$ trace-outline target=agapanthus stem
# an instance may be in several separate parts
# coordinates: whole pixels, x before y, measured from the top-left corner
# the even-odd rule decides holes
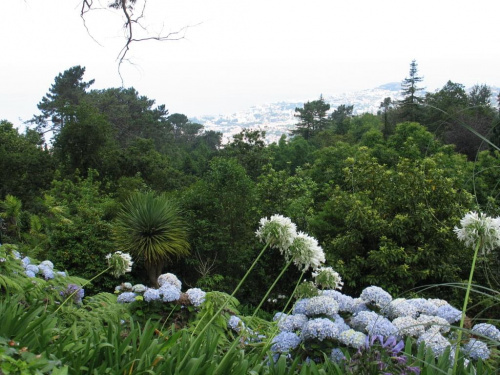
[[[112,267],[110,266],[95,276],[91,279],[84,283],[83,285],[68,296],[55,311],[54,313],[57,313],[68,300],[74,296],[77,292],[97,278],[106,272]]]
[[[463,306],[462,310],[462,314],[458,333],[456,346],[455,351],[455,359],[453,369],[453,374],[456,374],[459,353],[460,349],[460,345],[462,337],[462,333],[465,319],[469,296],[472,283],[473,276],[478,253],[483,241],[482,238],[476,244],[472,263],[468,282]]]

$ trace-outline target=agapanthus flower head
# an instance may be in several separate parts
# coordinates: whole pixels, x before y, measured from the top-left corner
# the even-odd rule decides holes
[[[302,340],[298,335],[292,332],[286,331],[280,333],[273,338],[272,342],[271,351],[279,353],[286,353],[298,347]]]
[[[373,304],[380,308],[384,308],[388,306],[392,300],[392,296],[387,292],[381,288],[377,286],[369,286],[362,291],[360,298],[370,304]]]
[[[84,294],[84,289],[79,286],[75,284],[69,283],[71,284],[68,284],[65,290],[60,292],[60,295],[67,298],[68,297],[72,295],[73,302],[76,304],[81,304],[85,293]]]
[[[470,341],[465,344],[462,349],[465,355],[469,357],[474,360],[482,359],[483,360],[487,360],[490,356],[490,350],[485,342],[475,339],[470,339]]]
[[[315,279],[316,285],[322,289],[336,289],[341,290],[344,283],[342,281],[341,277],[338,272],[334,271],[331,267],[319,267],[316,271],[311,274]]]
[[[466,246],[473,248],[477,244],[479,240],[482,240],[482,244],[484,252],[487,252],[500,246],[500,218],[492,218],[482,213],[478,213],[474,211],[470,211],[461,219],[460,223],[461,227],[455,227],[454,231],[460,241],[464,242]]]
[[[117,297],[117,302],[120,303],[131,303],[136,301],[135,296],[136,298],[136,294],[132,292],[124,292]]]
[[[271,219],[263,218],[260,220],[259,227],[256,233],[258,239],[265,243],[269,243],[270,247],[279,249],[282,254],[286,252],[292,243],[297,233],[295,224],[288,218],[278,214],[269,217]]]
[[[177,288],[173,285],[168,283],[164,283],[159,289],[160,295],[162,296],[162,300],[165,302],[173,302],[179,300],[179,299],[181,295],[180,289]]]
[[[286,259],[292,259],[295,265],[302,271],[312,268],[314,270],[318,269],[325,261],[325,255],[323,250],[319,245],[316,239],[302,232],[299,232],[286,252]]]
[[[202,304],[205,300],[206,293],[202,290],[198,288],[191,288],[186,291],[189,300],[193,306],[198,307]]]
[[[167,284],[171,285],[178,289],[180,292],[182,288],[182,282],[178,279],[176,275],[171,273],[166,273],[159,276],[157,281],[159,286],[161,287]]]
[[[117,251],[112,254],[108,254],[106,257],[108,265],[112,269],[110,271],[112,275],[118,278],[128,272],[131,272],[132,266],[133,264],[131,256],[127,253],[122,253],[121,251]]]
[[[491,324],[487,323],[478,323],[480,324],[475,324],[472,328],[472,332],[477,335],[483,336],[492,340],[499,341],[500,341],[500,331],[498,328]]]
[[[295,291],[294,297],[298,299],[306,298],[310,298],[319,295],[319,291],[315,283],[311,281],[304,280],[303,282],[299,284]]]

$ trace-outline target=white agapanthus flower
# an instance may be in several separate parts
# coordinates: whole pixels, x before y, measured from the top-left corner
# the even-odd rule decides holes
[[[316,239],[302,232],[299,232],[288,249],[286,256],[288,259],[292,259],[295,265],[300,269],[304,271],[310,268],[314,270],[318,269],[325,261],[325,255],[323,249],[318,244]]]
[[[464,242],[466,246],[474,248],[478,241],[482,240],[483,251],[487,252],[500,246],[500,217],[492,218],[484,214],[470,211],[460,220],[461,228],[455,226],[454,230],[459,240]]]
[[[128,272],[131,272],[133,263],[131,256],[127,253],[123,253],[120,251],[116,251],[114,254],[109,253],[106,257],[108,264],[111,268],[111,274],[118,277]]]
[[[282,254],[285,253],[292,243],[297,234],[296,225],[288,218],[278,214],[270,217],[270,219],[264,218],[260,219],[259,227],[256,233],[257,238],[265,243],[269,243],[270,247],[279,249]]]
[[[315,279],[315,284],[319,287],[323,289],[336,289],[341,290],[344,283],[342,281],[341,277],[338,272],[334,271],[331,267],[321,267],[311,274]]]

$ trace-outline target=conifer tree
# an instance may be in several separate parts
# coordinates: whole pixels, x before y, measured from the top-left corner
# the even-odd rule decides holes
[[[423,103],[423,98],[417,94],[425,88],[418,87],[418,84],[423,81],[423,77],[418,76],[418,67],[416,60],[412,60],[410,66],[409,77],[405,78],[401,84],[402,90],[403,99],[399,101],[399,107],[401,111],[402,120],[407,120],[415,122],[419,120],[419,111],[420,113],[419,104]]]

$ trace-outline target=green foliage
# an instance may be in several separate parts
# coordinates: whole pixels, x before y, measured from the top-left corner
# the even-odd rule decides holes
[[[118,215],[114,229],[114,238],[119,249],[130,254],[145,263],[151,285],[156,286],[158,277],[161,273],[166,262],[174,258],[188,255],[190,246],[188,240],[188,227],[177,204],[165,195],[157,196],[153,193],[136,193],[126,201]]]
[[[330,105],[324,101],[323,97],[321,95],[318,100],[310,102],[306,102],[302,108],[296,108],[295,111],[296,112],[295,117],[299,118],[299,123],[296,124],[296,128],[290,132],[293,135],[301,135],[305,140],[309,140],[322,130],[326,129],[328,125],[327,111],[330,109]]]

